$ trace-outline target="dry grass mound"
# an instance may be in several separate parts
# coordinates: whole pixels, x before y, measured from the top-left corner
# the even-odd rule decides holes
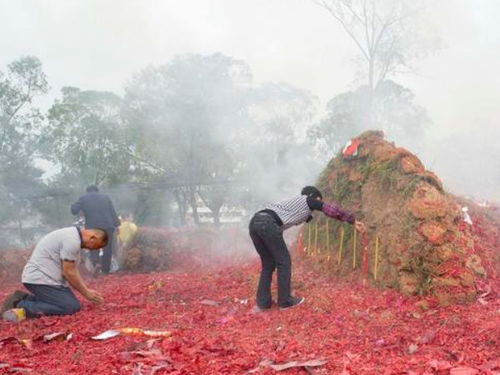
[[[472,202],[464,202],[444,191],[442,182],[435,174],[425,169],[420,160],[408,151],[384,140],[382,132],[368,131],[356,138],[360,141],[357,156],[347,158],[340,154],[331,160],[320,176],[317,185],[323,191],[325,201],[334,201],[352,212],[367,225],[369,241],[364,263],[362,241],[356,240],[351,226],[332,220],[321,217],[317,223],[312,222],[304,232],[304,244],[309,246],[308,254],[317,254],[319,262],[324,264],[327,270],[344,275],[358,275],[364,267],[368,280],[383,287],[393,287],[406,294],[433,295],[443,304],[471,301],[481,292],[485,283],[498,281],[499,265],[498,251],[500,247],[498,217],[479,207]],[[464,223],[461,207],[467,203],[474,225]],[[379,245],[376,252],[377,237]]]
[[[237,264],[246,261],[255,255],[245,232],[238,228],[223,228],[207,227],[185,228],[156,228],[140,227],[134,239],[123,251],[123,270],[133,272],[144,272],[164,270],[184,270],[199,267],[207,267]]]
[[[8,249],[0,250],[0,283],[21,282],[21,275],[24,267],[31,254],[33,247],[26,249]]]

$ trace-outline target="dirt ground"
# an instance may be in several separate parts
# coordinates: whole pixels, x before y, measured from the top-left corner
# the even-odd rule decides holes
[[[130,374],[134,375],[189,374],[273,374],[280,371],[287,374],[386,375],[500,375],[500,208],[482,207],[475,202],[446,194],[438,177],[425,169],[418,159],[407,151],[384,141],[376,131],[363,134],[359,158],[345,160],[340,156],[332,160],[318,180],[326,201],[335,201],[353,212],[368,225],[367,236],[355,237],[351,226],[318,216],[299,233],[291,232],[294,253],[293,286],[296,294],[306,297],[305,303],[293,309],[281,311],[275,307],[264,313],[252,314],[260,264],[245,230],[238,229],[175,229],[141,228],[137,237],[122,253],[124,272],[93,278],[86,272],[89,286],[104,293],[105,303],[99,306],[83,301],[82,311],[72,316],[42,318],[14,324],[0,322],[0,374]],[[19,287],[20,273],[30,253],[28,249],[0,252],[0,299]],[[91,338],[107,330],[123,328],[169,331],[168,337],[152,337],[136,331],[102,341]],[[472,224],[465,223],[461,209],[468,205]],[[45,336],[57,333],[55,340]]]
[[[259,265],[255,254],[246,262],[233,264],[229,258],[225,265],[201,265],[145,274],[115,274],[90,280],[90,286],[103,292],[106,302],[98,307],[82,300],[83,310],[70,317],[47,317],[18,324],[0,323],[0,374],[20,373],[33,374],[242,374],[273,374],[277,372],[269,365],[310,360],[323,359],[327,362],[320,366],[291,368],[282,372],[288,374],[406,374],[410,375],[451,374],[500,374],[500,300],[495,292],[464,306],[439,307],[431,300],[402,295],[394,290],[382,290],[315,271],[316,261],[295,254],[293,282],[295,293],[306,297],[306,303],[293,309],[281,311],[276,308],[261,314],[251,314],[258,277]],[[105,341],[95,341],[90,338],[106,330],[126,327],[171,331],[171,337],[156,339],[144,336],[118,336]],[[72,333],[71,340],[43,341],[43,335],[59,332]],[[1,285],[0,298],[19,285],[10,283]]]

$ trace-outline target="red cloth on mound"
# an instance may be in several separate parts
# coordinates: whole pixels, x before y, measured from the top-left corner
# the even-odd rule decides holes
[[[342,154],[345,157],[353,157],[357,156],[358,152],[358,148],[361,142],[359,139],[353,139],[348,142],[344,148]]]

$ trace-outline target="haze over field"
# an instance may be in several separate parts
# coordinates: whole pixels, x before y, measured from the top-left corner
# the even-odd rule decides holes
[[[33,152],[35,166],[42,167],[51,186],[70,186],[78,191],[91,181],[110,188],[129,182],[165,181],[236,176],[246,182],[252,170],[252,182],[244,186],[245,192],[209,191],[204,198],[214,201],[216,195],[231,195],[230,202],[252,201],[251,208],[266,199],[282,197],[315,180],[317,174],[345,141],[367,128],[385,129],[387,138],[409,148],[423,160],[427,168],[437,172],[450,192],[483,200],[500,201],[500,163],[498,158],[500,77],[500,28],[495,20],[500,8],[496,0],[460,0],[401,2],[385,0],[364,2],[369,11],[394,17],[398,24],[382,42],[393,47],[374,53],[374,69],[384,72],[382,80],[370,86],[366,63],[360,49],[339,22],[356,33],[355,19],[328,5],[351,4],[342,0],[170,1],[75,1],[36,0],[17,2],[0,0],[0,71],[7,75],[8,64],[28,55],[38,58],[47,83],[24,109],[40,111],[38,130],[46,145]],[[117,124],[123,137],[110,154],[96,155],[92,149],[79,149],[86,166],[120,155],[128,155],[121,165],[114,165],[99,179],[92,167],[75,177],[83,166],[69,160],[77,145],[69,146],[60,129],[85,137],[76,123],[89,114],[84,110],[72,119],[63,116],[68,105],[95,108],[102,123]],[[204,142],[167,144],[182,129]],[[161,204],[165,210],[154,217],[168,217],[173,202],[189,204],[174,194]],[[188,148],[209,150],[199,159],[184,154]],[[137,197],[121,199],[133,209]],[[10,184],[14,186],[31,186],[27,181]],[[210,167],[193,165],[209,160]],[[5,173],[4,182],[15,180]],[[76,90],[60,91],[69,86]],[[258,196],[247,197],[249,191]]]

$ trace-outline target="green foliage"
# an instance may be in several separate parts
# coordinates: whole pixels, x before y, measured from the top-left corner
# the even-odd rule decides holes
[[[51,228],[58,228],[67,226],[75,221],[69,210],[70,205],[75,201],[75,198],[82,193],[78,190],[68,189],[63,186],[56,188],[55,185],[51,184],[52,186],[50,190],[41,189],[39,194],[36,198],[32,199],[32,203],[40,217],[41,224],[45,225]]]
[[[31,165],[33,158],[40,122],[43,118],[39,111],[31,103],[34,98],[45,93],[48,88],[46,77],[42,70],[41,63],[36,57],[24,57],[8,65],[8,70],[6,74],[0,72],[0,171],[8,169],[16,170],[19,165],[27,164]]]
[[[123,117],[129,127],[133,129],[137,152],[142,159],[150,162],[153,172],[160,176],[172,176],[184,180],[199,180],[211,173],[208,161],[213,157],[212,153],[220,151],[218,140],[235,119],[242,106],[241,85],[250,79],[249,69],[243,62],[218,54],[209,56],[191,55],[179,56],[170,62],[161,66],[148,68],[135,77],[126,88]]]
[[[123,118],[131,132],[134,143],[134,150],[142,168],[148,171],[153,179],[159,181],[176,181],[187,189],[176,195],[182,217],[185,210],[180,208],[188,202],[192,207],[196,219],[196,201],[195,194],[199,185],[208,182],[219,181],[233,175],[236,165],[231,152],[224,141],[229,141],[228,132],[240,118],[243,112],[246,88],[251,79],[251,74],[247,65],[241,61],[219,54],[207,56],[190,54],[176,57],[169,63],[156,67],[150,67],[134,77],[127,87],[124,100]]]
[[[338,174],[334,182],[333,193],[333,198],[335,202],[341,203],[345,202],[352,193],[352,185],[345,175]]]
[[[120,117],[121,101],[120,97],[110,92],[82,91],[78,88],[66,87],[62,89],[62,99],[56,101],[49,111],[49,121],[43,135],[43,155],[59,167],[60,173],[54,178],[72,181],[72,185],[81,187],[93,183],[99,185],[109,185],[118,183],[127,179],[131,166],[129,137]]]
[[[372,90],[367,86],[362,86],[355,90],[337,95],[328,102],[326,117],[309,127],[308,134],[320,151],[328,155],[332,155],[339,151],[346,142],[358,134],[374,127],[383,131],[389,137],[395,139],[403,139],[410,143],[415,142],[420,136],[425,128],[430,122],[429,118],[425,110],[415,103],[414,94],[408,89],[392,81],[383,81]]]
[[[359,122],[357,116],[361,111],[361,95],[358,95],[354,92],[347,92],[336,96],[327,103],[327,116],[321,120],[316,124],[311,125],[307,132],[308,136],[319,148],[321,152],[327,155],[335,155],[347,141],[362,130]]]
[[[418,221],[412,214],[408,213],[407,213],[403,216],[401,216],[401,219],[400,226],[402,234],[407,238],[408,238],[413,234],[416,232]]]
[[[404,185],[404,186],[401,192],[403,197],[407,200],[414,192],[419,183],[423,180],[420,176],[412,175],[410,181]]]
[[[317,98],[307,91],[292,86],[285,83],[267,83],[251,89],[247,94],[247,109],[248,123],[240,127],[235,134],[236,156],[241,162],[241,170],[248,180],[250,189],[265,194],[256,198],[260,200],[274,199],[269,193],[282,197],[284,193],[290,194],[290,186],[299,187],[306,181],[314,179],[319,171],[318,163],[314,158],[313,148],[308,139],[304,137],[305,130],[312,120],[317,110]],[[269,189],[270,182],[275,185],[275,189]]]
[[[418,295],[426,295],[431,283],[432,277],[436,276],[435,270],[433,266],[429,263],[430,253],[433,249],[431,245],[425,245],[423,246],[417,244],[407,250],[412,255],[409,261],[409,267],[410,271],[419,276]]]
[[[0,71],[0,211],[0,223],[10,223],[14,222],[21,227],[23,215],[31,215],[33,208],[30,201],[25,199],[39,189],[41,185],[40,178],[41,172],[34,164],[34,157],[37,151],[37,138],[40,133],[40,124],[43,118],[39,111],[32,103],[33,99],[45,93],[48,88],[46,77],[42,70],[41,62],[35,57],[25,57],[17,60],[8,65],[6,74]]]
[[[373,160],[371,157],[367,157],[362,160],[358,167],[359,172],[360,172],[363,177],[363,181],[365,181],[373,171],[374,167],[373,166]]]
[[[187,187],[182,193],[177,194],[179,208],[187,202],[192,206],[197,192],[213,211],[217,212],[230,196],[238,195],[238,189],[230,184],[220,183],[236,178],[245,181],[247,189],[255,192],[264,190],[268,192],[270,184],[284,190],[304,177],[290,172],[300,167],[304,170],[313,170],[311,148],[299,139],[304,136],[300,132],[313,117],[316,99],[309,93],[285,84],[266,84],[256,87],[251,86],[252,77],[249,67],[243,62],[221,54],[206,55],[181,55],[163,65],[146,69],[136,76],[126,88],[122,115],[133,136],[136,154],[151,173],[153,179],[167,181],[175,180]],[[254,200],[273,199],[269,195],[265,197],[252,196]]]
[[[155,191],[147,190],[145,191],[140,191],[135,195],[135,199],[132,205],[125,202],[119,196],[116,200],[118,206],[127,209],[128,205],[128,211],[126,211],[134,214],[134,220],[138,225],[153,226],[171,226],[179,223],[174,221],[171,207],[172,197],[167,193],[163,191]]]
[[[373,166],[373,174],[377,176],[380,182],[380,188],[385,191],[391,191],[394,187],[396,183],[399,176],[398,171],[398,160],[394,159],[377,164]]]
[[[329,180],[330,174],[334,167],[333,159],[332,159],[326,168],[323,169],[320,174],[315,185],[320,191],[329,191],[330,187],[329,186],[330,181]]]

